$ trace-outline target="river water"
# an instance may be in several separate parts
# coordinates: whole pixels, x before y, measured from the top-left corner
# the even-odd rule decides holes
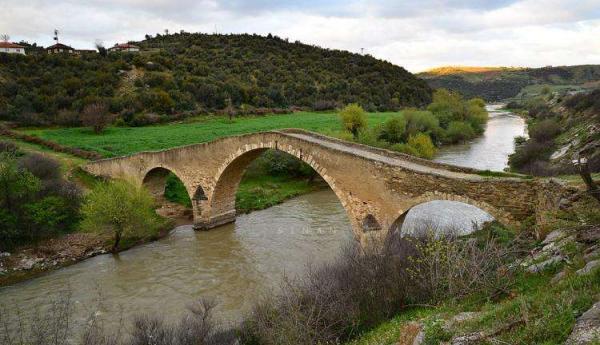
[[[93,314],[101,316],[108,328],[116,327],[120,319],[128,320],[134,315],[143,313],[164,315],[173,318],[182,314],[187,304],[200,297],[213,297],[217,299],[219,316],[225,319],[236,320],[263,294],[268,293],[280,283],[283,275],[293,276],[302,273],[309,264],[316,264],[330,260],[340,253],[343,247],[352,241],[352,232],[345,212],[334,193],[330,189],[298,197],[268,209],[239,216],[236,222],[205,232],[194,232],[190,226],[179,226],[166,238],[128,250],[117,255],[101,255],[77,264],[57,270],[31,280],[0,289],[0,304],[14,314],[18,308],[24,318],[39,313],[38,307],[48,306],[51,296],[68,289],[74,304],[72,321],[77,329]],[[436,160],[454,164],[496,170],[504,169],[515,136],[524,134],[525,125],[522,119],[510,114],[497,112],[494,107],[484,135],[470,143],[442,149]],[[470,224],[471,220],[486,221],[488,216],[477,209],[443,203],[426,205],[413,209],[406,218],[405,226],[409,227],[433,215],[437,222],[448,225],[454,220],[460,219]]]

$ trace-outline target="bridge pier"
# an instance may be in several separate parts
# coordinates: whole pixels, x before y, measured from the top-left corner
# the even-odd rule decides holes
[[[194,213],[194,230],[208,230],[226,224],[235,222],[236,218],[236,210],[231,210],[231,211],[211,217],[207,217],[197,216]]]

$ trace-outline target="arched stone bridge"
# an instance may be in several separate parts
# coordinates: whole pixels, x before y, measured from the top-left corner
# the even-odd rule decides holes
[[[85,169],[91,174],[113,178],[127,178],[137,183],[146,185],[153,193],[162,194],[166,177],[171,171],[183,182],[192,200],[195,228],[208,229],[236,220],[235,197],[240,181],[248,165],[267,149],[277,149],[288,153],[311,165],[329,185],[341,202],[347,213],[357,238],[362,240],[401,225],[407,211],[415,205],[432,200],[453,200],[473,205],[485,211],[503,223],[518,224],[526,218],[535,215],[540,207],[550,207],[544,191],[548,189],[548,182],[530,179],[489,177],[476,170],[432,162],[407,155],[347,142],[305,131],[290,129],[222,138],[215,141],[175,148],[157,152],[144,152],[124,157],[95,161],[86,165]]]

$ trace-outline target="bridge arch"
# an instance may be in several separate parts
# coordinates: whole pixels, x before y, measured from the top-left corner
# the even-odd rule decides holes
[[[208,197],[209,212],[202,220],[201,224],[197,224],[196,228],[208,228],[234,221],[236,214],[235,208],[236,196],[239,185],[248,166],[263,153],[269,149],[273,149],[290,154],[310,166],[328,185],[333,191],[344,208],[354,230],[359,239],[361,234],[356,233],[359,224],[352,216],[352,212],[346,198],[346,194],[337,186],[334,178],[327,173],[327,169],[315,159],[312,155],[304,153],[302,149],[297,149],[288,145],[279,145],[276,141],[257,145],[246,145],[231,155],[222,163],[214,177],[215,185]]]
[[[511,215],[488,204],[489,203],[474,200],[463,195],[459,195],[433,192],[427,192],[418,197],[411,199],[408,205],[403,209],[398,212],[389,229],[390,232],[398,232],[401,230],[408,213],[416,206],[428,203],[432,201],[452,201],[472,206],[490,215],[495,220],[501,223],[508,225],[514,224],[514,221]]]
[[[161,165],[162,166],[157,166],[147,169],[142,175],[142,184],[152,195],[157,201],[163,201],[168,176],[172,174],[178,178],[184,185],[188,196],[192,202],[200,197],[201,201],[205,194],[202,186],[193,187],[188,184],[175,169]]]

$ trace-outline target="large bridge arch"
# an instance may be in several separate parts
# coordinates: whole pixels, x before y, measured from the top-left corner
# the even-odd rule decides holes
[[[335,194],[345,210],[352,227],[356,231],[359,227],[359,223],[353,215],[353,211],[349,206],[345,192],[339,188],[334,177],[330,175],[325,167],[314,157],[310,154],[306,154],[302,148],[298,148],[291,145],[281,145],[276,141],[274,142],[262,143],[262,145],[245,145],[226,158],[218,169],[214,177],[215,185],[208,197],[207,207],[210,211],[204,215],[205,217],[196,223],[196,227],[201,229],[213,227],[222,224],[234,221],[236,216],[236,211],[235,207],[236,199],[236,195],[241,181],[248,166],[256,159],[267,150],[272,149],[289,154],[310,166],[328,185]],[[357,232],[357,236],[361,235]]]

